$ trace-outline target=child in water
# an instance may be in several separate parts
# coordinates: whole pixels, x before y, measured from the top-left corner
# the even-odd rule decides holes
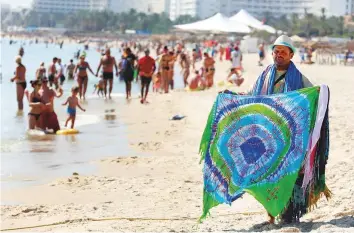
[[[62,104],[64,106],[68,104],[67,112],[68,114],[69,115],[67,120],[66,121],[65,126],[66,128],[68,123],[71,119],[72,124],[71,125],[72,130],[74,127],[76,115],[76,107],[78,107],[83,111],[85,112],[86,110],[81,107],[78,100],[77,95],[79,91],[79,87],[76,86],[72,88],[72,95],[69,97],[68,98],[66,102]]]

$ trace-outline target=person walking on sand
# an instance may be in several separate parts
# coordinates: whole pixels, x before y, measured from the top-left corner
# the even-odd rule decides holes
[[[262,73],[256,82],[252,90],[248,92],[248,94],[255,95],[263,95],[281,93],[285,93],[285,92],[313,86],[311,82],[297,69],[291,59],[293,58],[295,50],[291,39],[287,35],[282,35],[275,41],[272,47],[272,54],[274,63],[266,68]],[[280,218],[285,223],[290,223],[298,221],[299,218],[306,213],[306,203],[304,194],[301,189],[304,175],[299,173],[293,193],[293,197],[291,198],[287,208],[284,211]],[[274,223],[275,218],[268,213],[269,219],[269,223]]]
[[[17,96],[18,108],[19,112],[22,112],[23,110],[23,101],[25,90],[27,85],[26,80],[26,67],[22,64],[22,60],[21,56],[17,56],[16,59],[17,67],[15,72],[15,76],[11,79],[11,83],[12,82],[16,81],[16,90]]]
[[[85,112],[86,110],[82,108],[77,97],[77,95],[79,91],[79,87],[76,86],[71,89],[72,95],[69,97],[68,98],[65,103],[61,104],[64,106],[68,104],[67,110],[68,116],[68,117],[65,123],[65,127],[67,127],[68,122],[71,121],[71,129],[73,129],[75,124],[76,114],[76,107],[78,107],[83,111]]]
[[[37,69],[36,74],[36,79],[40,81],[43,79],[41,78],[44,78],[46,74],[46,70],[44,62],[41,62],[40,67]]]
[[[43,130],[50,129],[55,133],[59,130],[60,130],[60,128],[57,116],[55,112],[54,111],[54,97],[59,98],[63,95],[63,91],[60,87],[59,89],[59,93],[58,93],[54,90],[49,88],[48,85],[48,79],[43,77],[42,81],[42,85],[40,90],[39,91],[40,97],[42,102],[45,106],[41,114],[40,121],[40,126]]]
[[[215,62],[213,58],[209,56],[209,54],[205,52],[204,54],[203,71],[206,82],[207,88],[209,88],[213,86],[214,82],[215,67],[214,66]]]
[[[87,69],[94,75],[95,75],[92,70],[88,62],[85,61],[85,57],[86,56],[82,55],[80,56],[80,60],[76,66],[74,70],[74,73],[75,75],[78,69],[77,81],[79,89],[79,93],[80,99],[85,99],[85,95],[86,93],[88,82],[88,78]]]
[[[40,118],[43,107],[44,109],[44,105],[41,101],[41,97],[39,93],[42,83],[41,85],[41,80],[34,80],[30,81],[30,83],[33,88],[33,89],[32,93],[28,96],[28,100],[30,108],[31,108],[28,114],[29,122],[29,129],[35,129],[36,127],[40,127]]]
[[[72,80],[74,79],[74,75],[75,65],[73,63],[73,59],[71,59],[70,62],[69,66],[68,64],[66,70],[67,72],[68,80]]]
[[[52,87],[54,82],[56,89],[58,88],[56,75],[57,71],[56,68],[56,64],[58,60],[58,58],[56,57],[54,57],[51,64],[50,65],[48,69],[48,78],[50,86],[51,87]]]
[[[150,84],[152,80],[152,77],[156,69],[155,60],[151,57],[149,56],[150,52],[147,48],[145,51],[145,56],[138,60],[138,68],[139,74],[141,81],[141,103],[147,103],[147,97],[149,89]],[[144,90],[145,88],[145,92],[144,94]]]
[[[137,58],[132,52],[130,48],[129,47],[125,49],[125,54],[122,59],[122,65],[121,74],[124,80],[126,89],[126,99],[129,99],[131,96],[131,90],[132,82],[134,79],[135,63],[137,59]]]
[[[180,59],[180,65],[182,69],[183,79],[185,88],[188,84],[188,81],[187,81],[190,74],[190,60],[187,54],[186,53],[182,53]]]
[[[159,67],[162,77],[162,87],[165,93],[168,93],[169,91],[169,77],[170,63],[172,60],[173,59],[171,55],[169,54],[167,46],[165,46],[160,60]]]
[[[109,83],[109,97],[111,100],[111,94],[113,87],[113,80],[114,76],[113,71],[115,66],[116,71],[116,75],[118,78],[118,67],[115,59],[112,55],[111,57],[111,52],[109,48],[107,48],[105,52],[105,54],[101,59],[98,68],[97,67],[96,77],[98,77],[99,72],[102,65],[103,73],[103,77],[105,85],[104,91],[105,95],[105,99],[107,96],[107,80]]]
[[[170,51],[169,54],[171,58],[170,62],[169,62],[168,79],[169,85],[171,90],[175,89],[174,88],[174,66],[177,59],[178,54],[175,54],[174,51]]]

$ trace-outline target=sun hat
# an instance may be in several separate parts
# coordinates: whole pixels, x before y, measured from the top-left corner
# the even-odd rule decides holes
[[[290,37],[289,37],[285,35],[282,35],[278,37],[274,43],[272,47],[272,49],[273,51],[274,47],[278,45],[285,46],[291,49],[293,53],[294,53],[296,49],[295,48],[293,45],[293,43]]]

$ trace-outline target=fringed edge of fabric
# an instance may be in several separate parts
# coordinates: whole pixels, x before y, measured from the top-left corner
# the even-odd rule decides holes
[[[316,195],[314,192],[311,192],[309,195],[308,204],[307,208],[308,212],[310,212],[317,208],[317,203],[319,199],[323,196],[325,196],[327,201],[332,198],[333,194],[325,184],[324,190]]]

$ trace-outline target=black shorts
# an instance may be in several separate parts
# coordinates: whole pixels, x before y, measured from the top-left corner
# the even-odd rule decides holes
[[[125,83],[131,83],[134,79],[134,75],[127,75],[123,77],[125,78],[124,79]]]
[[[113,80],[114,74],[113,76],[113,72],[103,72],[103,79],[106,80]]]
[[[52,74],[51,73],[48,77],[49,82],[54,82],[55,76]]]
[[[141,84],[144,85],[150,85],[150,84],[152,80],[152,78],[151,77],[141,76]]]
[[[66,79],[64,75],[61,75],[60,80],[62,84],[65,80]]]

